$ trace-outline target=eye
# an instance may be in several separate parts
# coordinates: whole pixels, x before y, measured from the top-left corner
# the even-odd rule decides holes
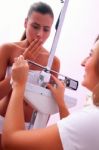
[[[32,27],[37,30],[41,29],[40,28],[39,26],[33,24]]]
[[[43,29],[45,33],[46,32],[49,32],[50,30],[51,29],[47,27]]]
[[[93,55],[93,50],[91,50],[90,54],[89,52],[89,57],[92,57]]]
[[[89,53],[89,57],[93,56],[92,55],[92,53]]]

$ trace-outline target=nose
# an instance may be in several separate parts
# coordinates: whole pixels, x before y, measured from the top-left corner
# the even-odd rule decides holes
[[[42,38],[43,36],[43,29],[42,28],[40,29],[39,30],[37,34],[38,37]]]
[[[85,67],[86,62],[88,58],[87,56],[85,59],[83,59],[82,63],[81,61],[81,66]]]

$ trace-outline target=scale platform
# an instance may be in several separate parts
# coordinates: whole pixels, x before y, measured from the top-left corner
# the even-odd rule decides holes
[[[26,85],[25,89],[25,93],[24,95],[27,103],[37,110],[38,111],[44,114],[54,114],[58,112],[58,106],[55,101],[52,95],[50,90],[45,88],[38,85],[30,84],[32,83],[27,82]],[[77,99],[67,95],[65,95],[64,98],[64,100],[66,104],[69,108],[74,107],[77,103]]]

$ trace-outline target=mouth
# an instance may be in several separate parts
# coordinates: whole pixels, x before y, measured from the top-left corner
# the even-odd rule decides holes
[[[83,77],[85,77],[85,74],[83,74]]]
[[[86,76],[87,72],[85,71],[84,70],[83,76]]]
[[[85,73],[83,76],[83,79],[87,78],[86,77]]]

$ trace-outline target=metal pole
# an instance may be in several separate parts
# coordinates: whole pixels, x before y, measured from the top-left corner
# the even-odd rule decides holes
[[[58,27],[56,31],[52,45],[50,52],[50,53],[47,66],[46,68],[51,69],[51,68],[53,61],[56,49],[59,38],[63,23],[65,16],[65,15],[67,8],[69,0],[65,0],[64,5],[60,14],[59,18],[59,22]]]

